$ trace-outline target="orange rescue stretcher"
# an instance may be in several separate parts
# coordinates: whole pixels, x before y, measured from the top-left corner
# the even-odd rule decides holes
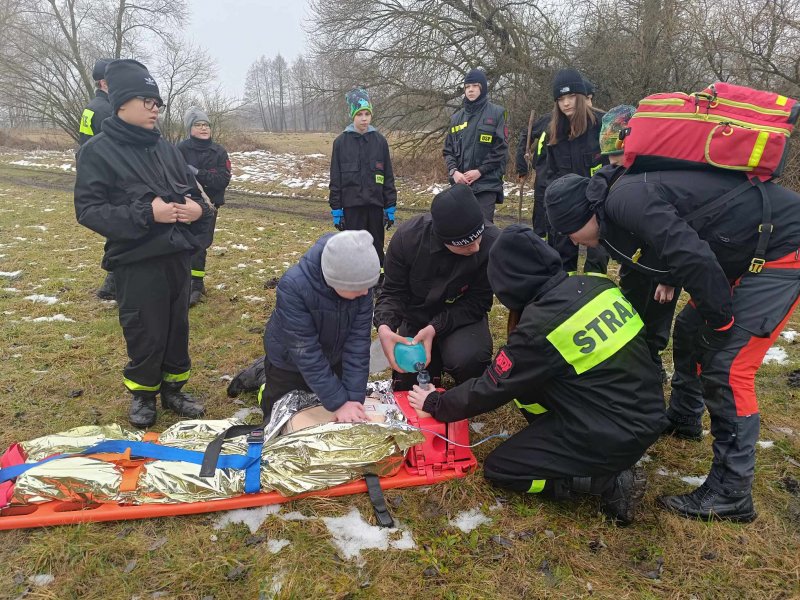
[[[367,481],[360,479],[322,490],[317,490],[286,497],[274,491],[248,494],[225,499],[186,503],[126,505],[111,503],[104,503],[53,501],[38,504],[12,505],[0,510],[0,530],[8,530],[80,523],[168,517],[255,507],[288,502],[308,497],[337,497],[368,492]],[[469,446],[469,428],[467,420],[451,423],[442,423],[432,418],[420,418],[409,404],[406,392],[397,392],[394,398],[411,425],[421,429],[426,441],[408,450],[403,467],[393,476],[379,478],[380,488],[384,490],[428,485],[464,477],[477,468],[477,461]],[[125,463],[131,457],[110,457]],[[137,468],[135,464],[123,464]]]

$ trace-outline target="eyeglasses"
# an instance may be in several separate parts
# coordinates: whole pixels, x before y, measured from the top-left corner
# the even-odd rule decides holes
[[[148,110],[153,110],[154,106],[160,108],[164,105],[163,101],[158,98],[145,97],[141,96],[137,96],[135,97],[143,101],[144,108]]]
[[[194,122],[192,126],[193,128],[204,129],[211,129],[211,125],[209,123],[205,122]]]

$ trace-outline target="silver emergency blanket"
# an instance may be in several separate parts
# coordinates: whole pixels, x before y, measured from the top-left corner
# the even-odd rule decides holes
[[[286,496],[323,489],[351,481],[369,473],[386,476],[396,473],[402,465],[406,450],[424,440],[422,433],[408,425],[401,411],[394,401],[390,382],[374,382],[367,392],[386,405],[380,407],[387,420],[381,423],[327,423],[280,435],[282,427],[297,412],[320,404],[315,395],[302,392],[291,392],[275,403],[271,421],[265,431],[260,478],[262,491],[276,491]],[[125,461],[114,462],[82,455],[49,461],[35,467],[16,478],[12,503],[21,504],[61,500],[134,504],[210,501],[244,494],[245,472],[237,469],[217,469],[213,477],[199,477],[200,465],[176,461],[147,461],[137,472],[135,490],[120,492]],[[143,433],[127,431],[116,425],[95,427],[81,427],[21,444],[31,463],[53,454],[80,452],[106,439],[141,441]],[[232,426],[244,424],[238,419],[192,420],[177,423],[160,434],[158,444],[202,452],[214,438]],[[246,455],[248,446],[246,435],[225,440],[221,453]]]

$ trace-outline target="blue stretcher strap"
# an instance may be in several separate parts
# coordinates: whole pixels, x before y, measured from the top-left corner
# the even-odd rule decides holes
[[[253,437],[252,435],[248,439],[248,451],[247,455],[253,462],[245,469],[245,493],[249,494],[254,493],[258,493],[261,489],[260,477],[261,471],[261,458],[263,443],[263,430],[260,430],[260,436]],[[218,464],[221,460],[225,455],[219,455]]]
[[[59,454],[35,463],[28,463],[13,466],[0,470],[0,483],[14,479],[28,470],[40,464],[56,459],[95,453],[124,453],[129,448],[133,457],[147,458],[162,460],[186,462],[201,465],[203,461],[204,453],[200,452],[170,447],[152,443],[121,440],[107,440],[75,454]],[[257,472],[256,480],[260,480],[261,444],[248,444],[248,456],[223,454],[218,457],[217,468],[231,468],[241,470]],[[258,445],[258,454],[252,447]]]

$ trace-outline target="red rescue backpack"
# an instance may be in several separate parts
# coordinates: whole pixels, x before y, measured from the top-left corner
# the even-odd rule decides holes
[[[788,141],[800,113],[800,104],[795,100],[778,94],[726,83],[718,82],[697,93],[665,93],[650,95],[643,99],[629,122],[629,127],[624,138],[624,166],[634,172],[694,168],[715,168],[745,172],[750,179],[765,181],[780,175],[784,167],[788,146]]]

